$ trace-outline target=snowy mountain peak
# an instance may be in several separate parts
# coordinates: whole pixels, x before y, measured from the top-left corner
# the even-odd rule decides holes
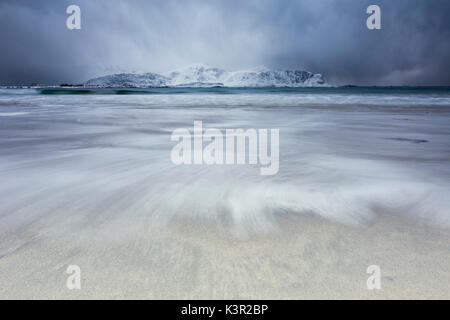
[[[222,69],[203,64],[194,64],[177,70],[162,74],[151,73],[137,74],[130,73],[110,75],[89,80],[86,84],[110,87],[197,87],[213,86],[236,87],[307,87],[328,86],[323,79],[322,74],[314,74],[306,71],[294,70],[272,70],[266,67],[262,66],[247,70],[237,71],[226,71]]]
[[[258,66],[244,70],[241,70],[241,72],[265,72],[272,71],[271,69],[263,65],[259,65],[261,66]]]
[[[222,84],[222,78],[226,71],[218,68],[214,68],[207,65],[201,64],[196,64],[164,74],[167,78],[171,79],[169,86],[183,86],[187,84],[197,83],[208,84]]]
[[[213,67],[207,64],[204,64],[198,63],[196,64],[192,64],[178,69],[171,71],[174,72],[192,72],[198,70],[200,71],[201,70],[213,69]]]

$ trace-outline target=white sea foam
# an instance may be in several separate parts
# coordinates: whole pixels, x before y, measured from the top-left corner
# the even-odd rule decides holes
[[[362,106],[379,107],[387,106],[410,107],[419,106],[423,107],[442,106],[450,107],[450,95],[442,94],[365,94],[316,93],[263,93],[250,93],[228,94],[204,93],[150,94],[133,94],[133,97],[127,96],[127,101],[140,104],[145,108],[156,107],[208,107],[227,108],[251,106],[256,107],[306,107],[337,106],[349,109]],[[29,89],[25,95],[11,94],[0,95],[0,106],[6,106],[18,103],[38,103],[49,98],[37,95],[35,90]],[[113,105],[122,100],[115,95],[105,95],[100,98],[104,103],[109,102]],[[52,102],[58,102],[59,105],[64,106],[67,97],[63,95],[52,97]],[[86,97],[84,94],[77,97],[70,97],[71,101],[82,104]],[[97,98],[92,98],[93,103]]]
[[[441,226],[449,226],[450,204],[448,199],[450,175],[449,157],[450,147],[449,110],[438,97],[371,97],[381,107],[359,108],[354,97],[337,96],[343,101],[329,97],[310,98],[322,107],[309,107],[304,96],[290,95],[207,95],[68,96],[0,96],[1,107],[7,112],[21,113],[21,117],[5,117],[0,128],[0,175],[2,183],[0,187],[0,229],[4,230],[48,217],[93,227],[111,221],[123,221],[123,225],[146,218],[162,223],[178,218],[196,219],[243,230],[276,229],[278,218],[305,215],[315,215],[341,223],[358,225],[363,224],[383,213],[401,215],[416,219],[422,219]],[[205,128],[280,128],[280,171],[275,177],[261,177],[256,166],[173,166],[170,157],[171,144],[170,135],[174,128],[191,126],[194,120],[202,120]],[[435,105],[434,109],[406,107],[407,103],[421,105]]]
[[[18,116],[28,114],[27,112],[0,112],[0,116],[3,117],[14,116]]]

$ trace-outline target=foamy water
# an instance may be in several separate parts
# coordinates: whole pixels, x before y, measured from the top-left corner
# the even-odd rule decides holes
[[[25,91],[21,94],[10,94],[4,89],[0,95],[0,198],[0,231],[9,230],[51,217],[65,221],[69,225],[101,227],[105,222],[122,221],[124,228],[144,217],[163,224],[177,218],[197,219],[224,227],[258,231],[276,228],[278,216],[315,215],[341,223],[356,225],[367,223],[381,213],[401,215],[430,222],[445,227],[450,225],[450,99],[449,94],[397,94],[276,93],[272,92],[225,94],[211,92],[170,94],[122,95],[39,95]],[[280,170],[276,176],[260,176],[258,166],[239,165],[215,166],[176,166],[171,163],[170,152],[175,143],[170,141],[171,132],[178,128],[192,128],[195,120],[201,120],[205,129],[275,128],[280,130]]]

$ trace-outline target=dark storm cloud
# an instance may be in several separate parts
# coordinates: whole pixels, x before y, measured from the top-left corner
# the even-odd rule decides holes
[[[262,65],[274,68],[300,68],[322,73],[333,83],[450,85],[450,42],[450,1],[446,0],[267,0],[229,0],[225,1],[203,0],[194,1],[106,0],[56,0],[52,1],[0,0],[0,84],[11,84],[80,82],[92,77],[114,72],[147,71],[161,72],[194,63],[206,63],[231,70]],[[371,31],[366,28],[366,9],[372,3],[382,7],[382,31]],[[66,7],[71,4],[80,5],[82,12],[82,30],[73,31],[66,29]]]

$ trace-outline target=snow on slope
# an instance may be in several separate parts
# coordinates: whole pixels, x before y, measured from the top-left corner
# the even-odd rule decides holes
[[[151,73],[138,74],[128,73],[109,75],[89,80],[85,83],[88,85],[96,85],[104,87],[161,87],[166,86],[166,83],[170,80],[159,74]]]
[[[166,77],[170,79],[169,86],[183,86],[186,84],[197,83],[210,84],[223,84],[222,78],[228,73],[222,69],[210,67],[205,65],[193,65],[174,71],[165,74]]]
[[[135,74],[115,74],[89,80],[86,84],[110,87],[162,87],[166,86],[173,87],[197,87],[214,86],[237,87],[305,87],[328,86],[323,79],[321,74],[314,74],[306,71],[292,70],[271,70],[265,67],[261,67],[250,70],[228,72],[224,70],[204,65],[193,65],[188,67],[160,75],[155,73]]]

